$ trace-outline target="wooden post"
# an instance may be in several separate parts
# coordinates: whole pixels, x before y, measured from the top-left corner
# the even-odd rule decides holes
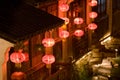
[[[112,30],[112,25],[113,27],[112,22],[112,0],[107,0],[107,13],[109,17],[108,21],[109,27],[109,31],[111,34]]]
[[[89,18],[89,14],[91,11],[91,6],[89,6],[89,1],[91,0],[87,0],[86,6],[87,4],[86,11],[86,15],[87,15],[86,19],[86,23],[89,24],[91,23],[91,19]],[[89,41],[88,45],[89,49],[91,49],[92,39],[92,31],[88,29],[88,43]]]

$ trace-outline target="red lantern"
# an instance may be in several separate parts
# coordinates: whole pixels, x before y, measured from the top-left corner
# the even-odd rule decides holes
[[[64,30],[62,31],[61,31],[59,35],[61,39],[62,38],[67,38],[69,36],[69,32]]]
[[[24,61],[25,59],[25,55],[23,53],[19,52],[15,52],[11,54],[10,57],[11,62],[16,63],[20,63]]]
[[[61,3],[59,6],[60,11],[65,12],[69,10],[69,5],[64,3]]]
[[[75,36],[80,37],[84,35],[84,31],[82,30],[76,30],[74,33]]]
[[[99,15],[95,12],[90,12],[89,15],[90,18],[95,18]]]
[[[94,30],[97,29],[97,25],[94,23],[90,23],[88,26],[88,27],[90,30]]]
[[[26,74],[23,72],[14,72],[13,74],[12,72],[11,79],[12,80],[26,80]]]
[[[51,54],[47,54],[42,57],[42,62],[44,62],[46,64],[51,64],[55,62],[55,57]]]
[[[82,24],[84,22],[83,18],[75,18],[74,20],[74,24]]]
[[[95,0],[90,0],[92,1],[88,4],[93,7],[96,6],[97,6],[97,1]]]
[[[51,47],[55,44],[55,40],[52,38],[46,38],[42,40],[42,44],[46,47]]]
[[[65,20],[65,24],[68,24],[69,22],[69,18],[66,17],[61,19]]]

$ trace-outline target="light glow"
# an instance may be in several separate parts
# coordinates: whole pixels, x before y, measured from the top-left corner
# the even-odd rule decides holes
[[[97,1],[95,0],[91,0],[89,4],[89,5],[93,7],[96,6],[97,6]]]
[[[46,47],[51,47],[55,44],[55,40],[52,38],[46,38],[42,40],[42,44]]]
[[[74,24],[82,24],[84,22],[83,18],[75,18],[74,20]]]
[[[97,12],[90,12],[89,15],[89,17],[94,19],[95,18],[98,16]]]
[[[65,3],[61,3],[59,6],[60,11],[65,12],[69,10],[69,5]]]
[[[17,52],[13,52],[10,56],[10,58],[11,62],[16,63],[20,63],[24,61],[25,59],[25,55],[23,53]]]
[[[55,62],[55,57],[51,54],[47,54],[42,57],[42,62],[44,62],[46,64],[51,64]]]
[[[84,35],[84,31],[82,30],[76,30],[74,33],[75,36],[80,37]]]
[[[59,35],[61,39],[62,38],[66,38],[69,37],[69,32],[65,30],[64,30],[62,31],[61,31]]]
[[[88,26],[88,27],[90,30],[94,30],[97,29],[97,25],[94,23],[90,23]]]

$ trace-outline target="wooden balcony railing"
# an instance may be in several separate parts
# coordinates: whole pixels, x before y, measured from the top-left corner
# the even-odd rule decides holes
[[[46,72],[48,72],[45,66],[45,64],[41,63],[31,68],[26,72],[27,80],[45,80],[46,76],[47,78],[48,73]]]
[[[57,64],[53,66],[53,71],[54,71],[55,67],[54,69],[55,66],[59,66],[59,68],[54,72],[51,73],[51,75],[49,75],[49,72],[45,65],[46,64],[39,64],[31,68],[26,72],[25,71],[27,78],[27,80],[80,80],[78,78],[78,74],[77,76],[78,72],[76,75],[76,71],[74,69],[73,65],[69,63],[70,64],[66,64],[62,63],[64,64],[58,64],[60,65]]]
[[[68,80],[68,72],[66,68],[62,68],[64,69],[59,70],[55,73],[49,76],[46,80]]]
[[[54,73],[45,79],[46,80],[79,80],[78,71],[76,70],[75,69],[72,63],[67,63],[69,64],[62,64],[62,68],[60,67],[58,68],[61,68]],[[61,66],[60,63],[59,65]]]

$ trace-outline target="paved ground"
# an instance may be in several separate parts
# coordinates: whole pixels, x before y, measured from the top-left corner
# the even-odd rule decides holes
[[[120,80],[120,57],[114,58],[106,57],[108,58],[103,58],[101,63],[95,63],[91,65],[89,63],[90,60],[89,59],[90,55],[89,57],[90,53],[87,54],[82,57],[84,58],[80,58],[75,64],[75,67],[79,76],[79,80]]]

